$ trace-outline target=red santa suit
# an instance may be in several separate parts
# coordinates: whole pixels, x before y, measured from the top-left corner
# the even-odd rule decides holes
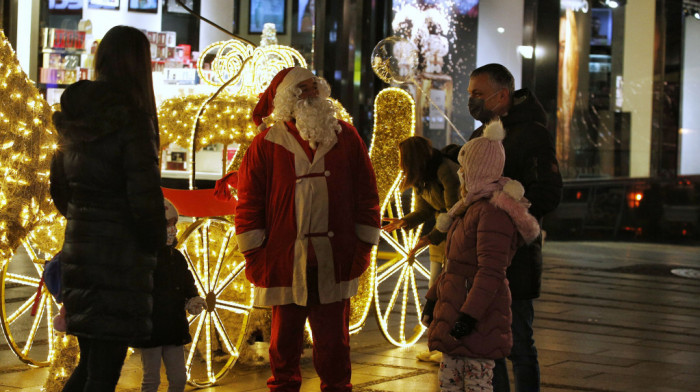
[[[298,368],[298,357],[301,353],[304,321],[309,318],[314,338],[314,362],[322,382],[322,390],[347,390],[351,388],[348,338],[349,298],[357,293],[358,279],[368,266],[372,244],[378,244],[380,232],[380,216],[375,177],[364,143],[352,125],[339,121],[341,129],[333,142],[320,144],[314,152],[299,135],[293,122],[278,121],[255,137],[245,155],[238,173],[238,200],[235,217],[238,245],[246,257],[246,276],[255,286],[255,305],[273,305],[272,334],[270,356],[273,377],[267,382],[271,390],[298,390],[301,380]],[[295,68],[282,71],[273,81],[256,108],[253,118],[258,122],[272,110],[269,104],[280,87],[291,88],[308,77],[308,71]],[[283,332],[284,339],[277,338]]]

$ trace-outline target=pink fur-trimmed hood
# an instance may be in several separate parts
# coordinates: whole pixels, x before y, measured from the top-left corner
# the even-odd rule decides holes
[[[530,203],[524,196],[524,189],[518,181],[510,180],[503,188],[502,190],[494,192],[490,200],[491,204],[504,211],[513,219],[514,224],[526,243],[530,243],[537,238],[541,231],[538,221],[528,211]]]

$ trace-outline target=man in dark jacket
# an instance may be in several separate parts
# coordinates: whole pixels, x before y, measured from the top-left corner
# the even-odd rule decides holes
[[[562,182],[552,138],[546,127],[546,113],[534,95],[526,89],[515,91],[513,75],[501,64],[488,64],[474,70],[471,74],[468,89],[470,95],[468,105],[471,116],[485,124],[496,118],[500,118],[506,131],[503,143],[506,154],[506,161],[503,175],[521,182],[525,189],[525,197],[532,203],[529,212],[541,222],[543,216],[556,208],[561,198]],[[512,315],[513,347],[509,358],[512,362],[516,391],[539,391],[540,378],[537,351],[534,344],[532,325],[534,317],[533,299],[539,297],[542,271],[542,237],[518,249],[507,272],[512,298]],[[509,391],[509,385],[505,359],[497,360],[494,372],[494,392]],[[481,136],[484,129],[483,125],[473,132],[471,139]]]

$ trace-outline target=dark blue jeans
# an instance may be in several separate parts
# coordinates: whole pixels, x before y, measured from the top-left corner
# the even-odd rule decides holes
[[[508,358],[512,363],[515,388],[516,392],[540,392],[540,373],[537,352],[534,343],[532,326],[534,317],[533,300],[513,300],[511,307],[513,317],[512,319],[513,347]],[[493,380],[494,392],[510,392],[509,383],[505,358],[495,361],[494,375]]]
[[[115,390],[126,355],[127,351],[127,345],[121,342],[101,340],[82,337],[78,337],[78,341],[80,349],[80,361],[63,388],[63,392],[81,392],[85,391],[96,392],[111,392]]]

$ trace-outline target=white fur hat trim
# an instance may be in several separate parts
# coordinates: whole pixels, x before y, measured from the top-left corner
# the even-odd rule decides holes
[[[483,133],[483,137],[485,137],[491,140],[498,141],[502,141],[505,137],[505,131],[502,124],[501,120],[497,119],[487,124],[485,128]]]
[[[524,196],[524,188],[521,183],[515,180],[510,180],[505,184],[503,188],[503,192],[507,194],[515,200],[521,200]]]
[[[305,68],[299,67],[295,67],[285,75],[282,81],[277,88],[277,92],[283,91],[288,88],[297,86],[299,83],[311,78],[314,78],[315,76],[311,71]]]

